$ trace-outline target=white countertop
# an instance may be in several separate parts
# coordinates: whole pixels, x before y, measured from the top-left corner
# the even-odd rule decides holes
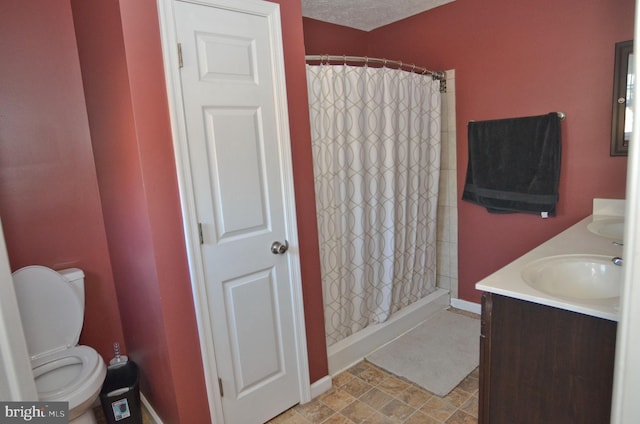
[[[620,215],[591,215],[512,262],[506,266],[477,283],[475,287],[480,290],[575,312],[615,321],[619,320],[619,298],[588,300],[565,298],[544,293],[530,286],[522,279],[521,274],[523,267],[531,261],[548,256],[570,254],[581,254],[604,255],[613,257],[622,255],[622,246],[614,244],[612,239],[594,234],[586,228],[593,221],[604,219],[620,219]]]

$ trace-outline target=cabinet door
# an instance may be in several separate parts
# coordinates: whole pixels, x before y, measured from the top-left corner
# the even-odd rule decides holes
[[[480,423],[503,424],[517,423],[522,424],[556,423],[571,424],[601,424],[609,422],[616,334],[616,322],[492,294],[486,294],[483,304],[484,327],[480,381]]]
[[[481,300],[481,305],[482,309],[481,318],[480,345],[479,372],[479,406],[478,415],[479,423],[489,423],[490,400],[491,350],[491,334],[492,296],[490,293],[483,293]]]

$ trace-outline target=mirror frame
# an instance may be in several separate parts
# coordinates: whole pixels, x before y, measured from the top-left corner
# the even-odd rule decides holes
[[[626,156],[628,153],[628,144],[629,140],[625,140],[625,116],[627,85],[629,58],[633,51],[633,40],[615,43],[615,52],[614,77],[612,116],[612,130],[610,152],[610,156]]]

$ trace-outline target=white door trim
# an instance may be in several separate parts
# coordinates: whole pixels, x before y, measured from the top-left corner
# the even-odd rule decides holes
[[[38,400],[37,392],[32,371],[30,359],[21,320],[16,296],[1,222],[0,223],[0,398],[4,401],[31,401]]]
[[[640,304],[640,288],[637,284],[640,279],[640,208],[638,204],[640,197],[638,193],[640,186],[640,151],[638,144],[640,140],[640,120],[635,118],[633,124],[632,138],[630,143],[626,184],[626,192],[625,229],[623,253],[624,263],[624,279],[623,292],[621,296],[621,312],[618,324],[612,405],[611,424],[637,423],[640,419],[640,405],[637,400],[637,394],[640,390],[640,364],[638,360],[640,352],[640,337],[637,332],[640,327],[640,312],[638,308]],[[640,1],[636,1],[634,34],[636,41],[640,35]],[[639,69],[640,63],[637,42],[634,49],[634,69]],[[634,96],[640,95],[640,86],[636,83],[634,87]]]
[[[191,179],[191,167],[189,159],[182,91],[180,78],[176,31],[173,6],[175,1],[182,1],[234,11],[240,11],[266,17],[272,26],[274,59],[274,85],[277,101],[277,128],[280,140],[279,153],[285,179],[283,180],[287,233],[297,240],[298,236],[295,214],[295,201],[292,171],[291,140],[290,140],[281,28],[279,7],[277,3],[255,0],[157,0],[164,66],[180,197],[190,274],[209,405],[213,422],[224,423],[212,333],[210,314],[207,303],[204,268],[201,255],[195,203],[195,192]],[[311,394],[301,280],[299,261],[291,261],[292,294],[293,298],[296,353],[299,382],[300,403],[305,403],[311,399]]]

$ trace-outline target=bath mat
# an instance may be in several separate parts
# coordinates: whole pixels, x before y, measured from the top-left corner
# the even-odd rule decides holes
[[[443,309],[417,327],[378,349],[366,357],[368,361],[396,375],[413,382],[438,396],[444,396],[457,386],[462,380],[479,365],[479,346],[480,320]]]

